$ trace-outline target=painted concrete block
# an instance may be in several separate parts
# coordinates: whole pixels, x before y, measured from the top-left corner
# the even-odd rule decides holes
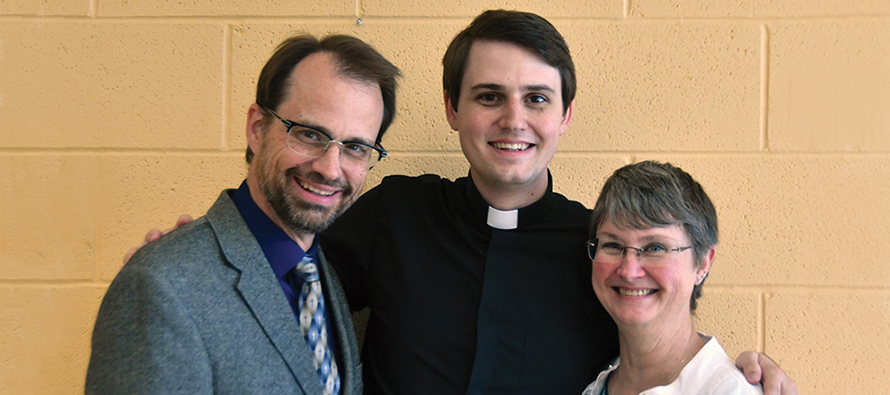
[[[365,186],[365,191],[379,184],[386,175],[400,175],[417,176],[425,174],[435,174],[453,180],[457,178],[467,176],[469,169],[469,165],[463,155],[458,153],[436,154],[423,154],[396,152],[377,165],[368,175]]]
[[[597,199],[605,181],[615,170],[631,162],[630,157],[619,155],[587,155],[569,154],[558,151],[549,167],[553,182],[553,190],[563,195],[569,199],[577,201],[592,209]],[[562,140],[559,148],[564,150],[567,144]],[[568,133],[572,133],[571,129]]]
[[[878,15],[890,12],[890,3],[883,0],[857,0],[847,1],[825,0],[796,0],[786,1],[748,0],[728,2],[694,2],[678,0],[643,0],[631,2],[631,18],[722,18],[726,17],[737,18],[765,17],[776,18],[815,17],[833,16],[838,17]]]
[[[753,151],[759,150],[760,79],[759,53],[760,31],[756,25],[743,23],[734,24],[685,23],[608,24],[577,23],[563,25],[562,30],[574,55],[578,78],[578,90],[572,131],[563,141],[574,150],[605,152],[624,151],[706,151],[710,152]]]
[[[217,1],[209,0],[185,1],[164,0],[148,2],[136,2],[125,0],[109,0],[100,2],[99,16],[123,17],[134,16],[162,16],[167,17],[192,16],[237,17],[247,16],[258,17],[328,16],[354,16],[356,12],[356,2],[345,0],[303,0],[296,2],[266,1],[262,2],[250,1]]]
[[[224,188],[236,188],[247,174],[242,159],[236,155],[199,156],[195,155],[66,155],[56,156],[34,155],[0,155],[0,168],[7,170],[10,178],[2,187],[5,198],[0,210],[6,224],[0,233],[0,280],[80,280],[98,278],[109,281],[119,270],[124,253],[131,247],[139,244],[147,231],[154,227],[164,229],[172,225],[180,214],[190,214],[196,217],[204,213]]]
[[[0,345],[0,393],[9,394],[82,394],[90,352],[90,342],[94,321],[106,287],[99,285],[13,285],[1,284],[0,289],[0,331],[3,335]]]
[[[885,152],[890,150],[890,18],[878,19],[777,24],[770,25],[769,120],[769,145],[772,150],[791,152]]]
[[[809,394],[837,394],[842,393],[857,394],[880,393],[890,385],[890,329],[890,288],[887,282],[883,288],[859,290],[853,289],[840,289],[784,290],[768,294],[765,302],[766,322],[765,352],[777,360],[785,371],[796,381],[798,392]],[[869,273],[856,269],[856,273]]]
[[[550,1],[538,2],[525,0],[517,1],[489,0],[482,1],[462,0],[447,2],[438,2],[401,0],[393,1],[372,0],[362,2],[364,12],[370,16],[396,16],[427,17],[456,16],[469,18],[463,24],[468,24],[475,16],[489,9],[501,9],[518,10],[535,13],[551,20],[560,17],[617,18],[623,17],[623,3],[619,1],[596,1],[586,0],[571,2]]]
[[[0,35],[3,39],[3,62],[0,84],[2,91],[0,147],[19,148],[186,148],[219,149],[222,119],[222,53],[223,27],[218,25],[145,24],[68,22],[5,22],[0,25]]]
[[[0,167],[7,178],[0,186],[2,201],[0,215],[5,224],[0,229],[0,280],[23,279],[68,281],[89,279],[93,276],[95,260],[93,255],[99,236],[96,216],[99,206],[97,185],[100,179],[97,169],[100,160],[94,156],[46,155],[0,155]]]
[[[86,16],[90,14],[91,6],[91,0],[49,0],[37,2],[26,0],[4,0],[0,5],[0,16],[37,16],[41,17],[52,16]]]

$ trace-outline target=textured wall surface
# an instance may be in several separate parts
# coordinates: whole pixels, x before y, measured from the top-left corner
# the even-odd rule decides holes
[[[243,160],[245,116],[260,68],[276,44],[293,32],[353,34],[369,42],[403,69],[398,118],[383,142],[392,154],[370,174],[368,186],[393,173],[463,176],[468,171],[455,134],[444,121],[440,58],[453,35],[486,7],[534,11],[550,19],[566,37],[577,63],[579,88],[574,121],[551,165],[556,190],[590,207],[605,178],[620,165],[646,159],[668,160],[685,168],[703,183],[718,207],[722,242],[697,315],[699,329],[716,335],[732,355],[749,348],[771,354],[796,381],[801,394],[882,394],[890,384],[890,45],[890,0],[742,0],[733,2],[660,0],[475,1],[359,0],[244,1],[2,0],[0,4],[0,170],[7,180],[0,184],[0,387],[0,394],[82,394],[92,324],[105,289],[120,267],[122,255],[151,227],[168,227],[180,213],[203,214],[223,187],[235,187],[246,174]]]

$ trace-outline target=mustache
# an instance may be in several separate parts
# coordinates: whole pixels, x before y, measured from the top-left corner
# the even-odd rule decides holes
[[[333,180],[326,179],[324,176],[317,172],[304,172],[295,166],[284,171],[286,176],[291,178],[298,177],[314,183],[342,190],[343,194],[348,195],[352,193],[352,186],[341,178]]]

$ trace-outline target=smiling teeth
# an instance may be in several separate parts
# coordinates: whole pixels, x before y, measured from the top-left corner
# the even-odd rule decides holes
[[[304,183],[298,181],[298,184],[303,188],[315,194],[317,194],[323,196],[331,196],[336,192],[331,192],[320,190]]]
[[[519,151],[527,149],[530,147],[530,144],[514,143],[493,143],[492,145],[496,148],[506,150],[515,151]]]
[[[617,291],[621,294],[627,296],[644,296],[649,295],[655,292],[655,291],[651,289],[637,290],[629,290],[621,288],[618,288]]]

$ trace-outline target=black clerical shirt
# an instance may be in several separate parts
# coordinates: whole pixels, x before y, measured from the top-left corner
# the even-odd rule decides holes
[[[518,211],[518,228],[510,230],[493,229],[486,224],[488,206],[468,177],[451,181],[432,175],[417,177],[391,176],[363,196],[322,235],[321,246],[338,272],[353,311],[369,306],[371,311],[363,348],[365,394],[578,394],[594,379],[601,368],[618,354],[617,330],[591,288],[591,266],[585,247],[590,212],[580,204],[552,192],[552,183],[542,199]]]

